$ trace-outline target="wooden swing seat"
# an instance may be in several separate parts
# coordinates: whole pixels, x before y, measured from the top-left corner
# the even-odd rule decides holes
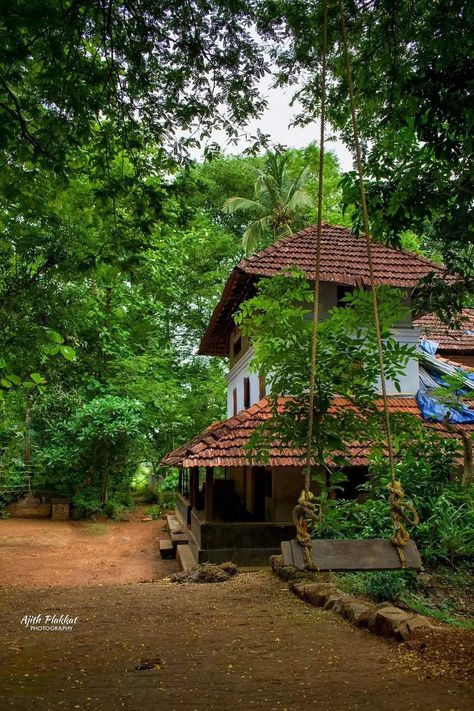
[[[402,568],[396,547],[389,539],[357,539],[353,540],[333,539],[314,539],[312,543],[312,557],[319,571],[336,571],[393,570]],[[290,565],[300,570],[305,570],[302,546],[294,539],[290,541],[282,541],[281,546],[285,566]],[[404,548],[404,552],[407,564],[406,569],[419,570],[423,567],[420,555],[414,540],[410,540]]]

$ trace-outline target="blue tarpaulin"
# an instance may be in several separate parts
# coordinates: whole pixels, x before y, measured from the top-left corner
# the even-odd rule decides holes
[[[435,355],[438,348],[439,344],[438,342],[426,339],[424,339],[420,341],[419,346],[420,347],[422,351],[424,351],[430,355]]]
[[[451,408],[445,405],[440,404],[434,397],[427,395],[427,391],[420,388],[417,394],[417,400],[423,419],[432,421],[441,422],[446,420],[450,423],[457,424],[474,423],[474,411],[463,405],[458,409]]]
[[[424,420],[429,420],[438,422],[447,421],[454,424],[459,424],[474,423],[474,410],[462,404],[455,408],[439,403],[437,399],[431,393],[432,389],[428,388],[421,382],[417,397],[417,402]],[[419,343],[421,351],[433,357],[423,361],[423,365],[433,380],[441,386],[445,384],[441,375],[433,370],[434,359],[439,343],[425,339]],[[458,372],[468,381],[474,383],[474,373],[470,373],[461,368],[453,368],[452,372]],[[433,364],[430,369],[430,359]]]

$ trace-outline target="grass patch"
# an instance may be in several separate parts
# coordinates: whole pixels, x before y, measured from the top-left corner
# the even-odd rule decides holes
[[[443,623],[447,623],[457,627],[470,630],[474,630],[473,606],[474,601],[473,570],[468,566],[456,569],[444,566],[424,576],[419,576],[412,571],[379,571],[331,574],[331,581],[341,590],[349,594],[376,602],[388,601],[406,608],[414,612],[431,617]]]
[[[85,529],[90,535],[99,536],[105,535],[107,533],[108,527],[106,523],[101,523],[95,522],[93,523],[88,523],[84,525]]]
[[[420,614],[431,617],[441,622],[450,624],[463,629],[474,630],[474,620],[468,617],[464,617],[461,613],[456,613],[457,606],[455,602],[447,600],[436,604],[423,597],[416,594],[408,594],[402,597],[402,602],[410,609]]]

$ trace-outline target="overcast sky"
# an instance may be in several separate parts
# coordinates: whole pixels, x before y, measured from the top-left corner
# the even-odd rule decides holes
[[[295,87],[284,89],[280,88],[276,89],[269,87],[269,80],[266,86],[261,89],[268,102],[268,107],[259,120],[250,122],[248,128],[249,135],[255,135],[257,129],[270,136],[271,144],[282,144],[290,148],[306,147],[311,142],[319,142],[319,122],[303,127],[288,127],[300,110],[299,106],[290,107],[291,97],[295,91]],[[332,150],[337,156],[340,162],[341,169],[344,171],[352,169],[352,157],[350,153],[341,141],[337,140],[326,143],[326,148]],[[236,146],[232,145],[225,147],[226,137],[223,133],[216,133],[212,140],[217,140],[225,153],[238,154],[250,145],[250,141],[243,137]],[[334,135],[329,126],[326,137]]]

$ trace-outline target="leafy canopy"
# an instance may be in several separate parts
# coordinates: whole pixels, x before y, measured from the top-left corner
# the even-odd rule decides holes
[[[345,453],[352,442],[379,442],[383,439],[380,413],[376,406],[379,367],[376,336],[372,321],[371,295],[368,291],[357,290],[344,296],[344,305],[331,309],[318,326],[318,354],[315,384],[314,436],[312,454],[318,470],[328,472],[328,465],[343,466],[347,461]],[[312,328],[311,307],[313,295],[303,273],[295,269],[289,272],[259,282],[257,296],[242,304],[235,321],[252,342],[255,350],[254,368],[268,377],[273,416],[259,428],[251,446],[264,456],[275,439],[284,446],[295,447],[305,453],[308,428],[308,399]],[[398,381],[413,353],[412,347],[399,344],[390,334],[390,326],[404,316],[400,292],[382,286],[379,290],[380,316],[385,347],[386,375],[399,388]],[[354,406],[335,411],[331,404],[336,396],[347,398]]]

